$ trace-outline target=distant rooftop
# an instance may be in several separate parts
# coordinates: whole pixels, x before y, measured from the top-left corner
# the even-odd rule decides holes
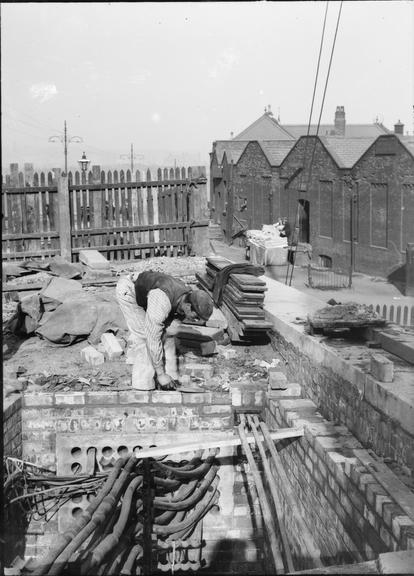
[[[232,139],[237,141],[246,140],[268,141],[273,140],[295,140],[307,134],[308,128],[308,124],[299,124],[295,125],[285,124],[281,124],[273,115],[269,107],[266,112],[245,129]],[[381,123],[377,122],[370,124],[346,124],[344,107],[337,107],[333,124],[321,124],[319,127],[318,135],[323,136],[335,136],[349,138],[374,138],[380,135],[393,133]],[[317,131],[317,125],[312,124],[309,130],[309,135],[315,135]]]

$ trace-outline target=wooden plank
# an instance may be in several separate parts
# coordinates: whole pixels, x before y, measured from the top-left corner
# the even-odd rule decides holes
[[[249,468],[254,480],[264,521],[267,531],[276,574],[285,574],[285,569],[283,559],[281,554],[273,520],[273,515],[263,484],[260,473],[254,458],[244,429],[245,423],[245,416],[241,413],[240,418],[241,421],[238,430],[244,452],[247,458]]]
[[[148,217],[148,223],[150,226],[154,225],[154,221],[153,198],[153,193],[152,188],[147,188],[147,195]],[[152,228],[149,233],[149,244],[154,243],[154,233]],[[155,254],[155,253],[153,248],[150,248],[150,255],[152,258]]]
[[[209,438],[197,442],[179,443],[170,444],[171,442],[164,445],[159,445],[153,448],[145,448],[135,452],[138,458],[156,458],[167,455],[180,454],[188,452],[196,451],[201,449],[218,448],[229,446],[237,446],[241,444],[240,436],[229,436],[222,434],[218,434],[213,438]],[[274,432],[270,432],[272,440],[276,441],[288,438],[297,438],[304,435],[304,431],[303,427],[298,427],[294,428],[288,428],[280,429]],[[246,438],[249,443],[254,443],[256,439],[252,436],[247,434]]]
[[[28,191],[28,187],[12,187],[6,186],[2,188],[2,193],[6,192],[7,194],[14,195],[20,195],[25,193]],[[36,186],[30,187],[30,193],[38,193],[48,191],[56,191],[57,189],[56,185],[52,186]]]

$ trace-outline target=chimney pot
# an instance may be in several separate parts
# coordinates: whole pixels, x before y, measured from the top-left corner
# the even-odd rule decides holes
[[[345,136],[345,128],[346,124],[345,115],[345,111],[344,106],[337,106],[335,114],[334,126],[336,135]]]

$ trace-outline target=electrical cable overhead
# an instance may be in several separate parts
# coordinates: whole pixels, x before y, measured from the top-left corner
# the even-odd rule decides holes
[[[319,133],[320,124],[322,116],[325,100],[330,74],[339,26],[342,10],[343,0],[341,0],[337,18],[334,37],[331,50],[328,68],[320,110],[316,132],[313,146],[312,155],[309,164],[306,183],[306,190],[308,190],[309,184],[311,179],[312,169],[316,147],[317,138]],[[296,256],[298,237],[296,243],[296,248],[293,252],[293,262],[291,268],[289,280],[289,286],[291,285],[295,263],[295,256]],[[295,221],[294,234],[298,226],[298,214],[299,210],[297,208]],[[287,278],[289,274],[290,262],[288,265],[286,279],[285,283],[287,283]],[[305,165],[303,168],[301,175],[301,183],[302,181],[302,174],[304,171]],[[309,131],[310,123],[309,122],[308,131]],[[324,29],[325,27],[325,21],[324,23]],[[322,41],[321,43],[321,49],[322,47]],[[309,132],[308,132],[307,136],[309,136]],[[319,68],[319,61],[318,66]]]

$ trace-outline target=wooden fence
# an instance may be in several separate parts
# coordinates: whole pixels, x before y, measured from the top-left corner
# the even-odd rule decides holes
[[[88,175],[77,172],[63,176],[58,169],[48,173],[32,174],[29,182],[25,174],[13,172],[5,178],[2,188],[2,219],[3,223],[2,254],[4,260],[16,260],[28,258],[42,258],[60,254],[70,260],[77,261],[80,250],[90,248],[98,250],[111,260],[163,255],[173,256],[178,254],[199,253],[204,250],[207,237],[208,216],[206,179],[204,167],[165,169],[158,169],[155,178],[148,169],[144,176],[137,172],[133,182],[129,171],[102,172],[99,166],[93,166]]]

